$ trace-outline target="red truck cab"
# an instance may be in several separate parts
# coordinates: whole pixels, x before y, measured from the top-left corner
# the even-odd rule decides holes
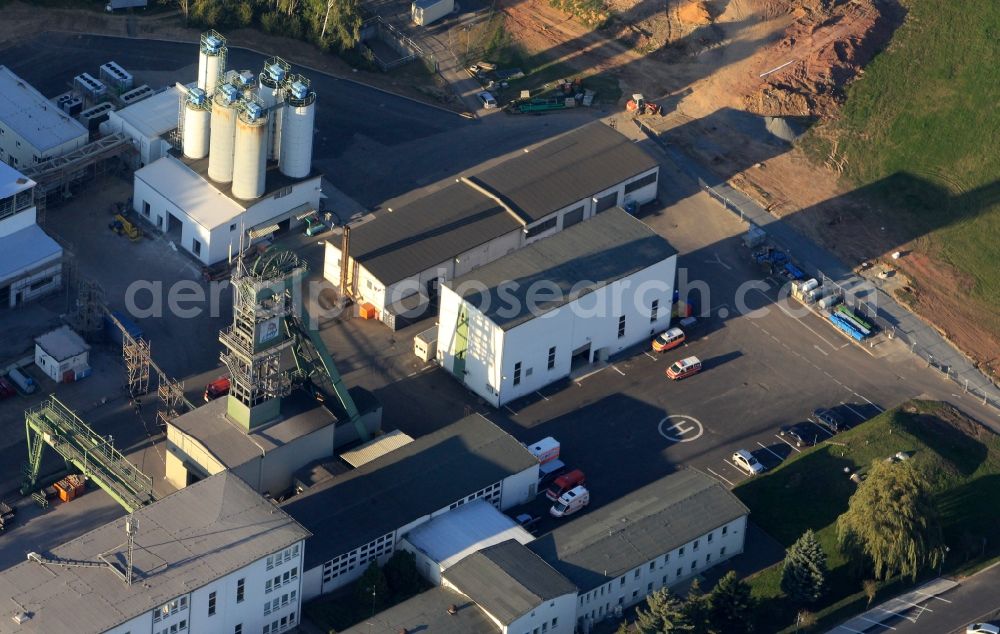
[[[227,376],[222,376],[207,385],[204,394],[204,400],[207,402],[228,394],[230,387],[230,378]]]
[[[557,477],[546,491],[546,496],[549,500],[554,501],[558,500],[562,495],[578,486],[585,484],[585,475],[581,470],[575,469]]]

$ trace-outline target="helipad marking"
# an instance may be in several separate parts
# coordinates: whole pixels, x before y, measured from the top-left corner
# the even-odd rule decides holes
[[[658,430],[661,435],[672,442],[689,442],[695,440],[703,435],[704,431],[703,425],[696,419],[690,416],[684,415],[671,415],[662,419],[658,425]]]

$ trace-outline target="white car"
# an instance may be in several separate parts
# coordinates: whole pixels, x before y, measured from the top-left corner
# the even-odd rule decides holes
[[[746,472],[751,476],[757,475],[763,472],[765,468],[748,450],[740,449],[732,454],[732,462],[739,468]]]
[[[989,623],[973,623],[966,627],[966,634],[1000,634],[1000,627]]]

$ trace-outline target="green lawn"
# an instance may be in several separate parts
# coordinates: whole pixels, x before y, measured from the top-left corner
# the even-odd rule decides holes
[[[806,149],[824,157],[830,150],[829,138],[837,138],[841,155],[847,157],[845,174],[855,185],[868,189],[880,207],[894,207],[897,212],[888,220],[906,228],[912,237],[927,235],[919,247],[953,266],[969,277],[971,296],[987,311],[1000,312],[1000,151],[997,147],[1000,129],[1000,2],[977,0],[901,0],[909,13],[903,25],[894,35],[889,47],[866,67],[864,75],[849,87],[842,117],[804,140]],[[1000,338],[1000,321],[993,319],[988,326]],[[871,220],[887,222],[885,217]]]
[[[808,528],[812,528],[828,556],[830,590],[820,604],[811,608],[823,618],[823,624],[832,624],[863,610],[867,602],[860,588],[865,575],[857,573],[842,556],[836,546],[836,518],[847,509],[848,499],[856,487],[844,472],[844,468],[864,471],[871,462],[902,451],[911,455],[914,465],[923,471],[932,484],[943,519],[946,543],[951,551],[945,563],[945,571],[955,571],[975,564],[976,560],[1000,554],[1000,541],[994,538],[1000,531],[1000,437],[974,425],[945,405],[931,402],[914,402],[881,415],[818,446],[797,454],[770,474],[748,481],[733,490],[750,509],[752,519],[787,548]],[[768,631],[777,631],[793,621],[796,609],[785,600],[780,591],[780,563],[750,578],[755,594],[762,602],[761,614],[767,614]],[[880,597],[896,594],[909,583],[897,580],[880,590]],[[982,537],[991,536],[984,551]]]

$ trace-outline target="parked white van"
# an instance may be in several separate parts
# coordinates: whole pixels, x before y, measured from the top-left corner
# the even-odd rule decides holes
[[[575,513],[589,504],[589,491],[583,486],[577,486],[569,491],[565,492],[550,509],[550,514],[554,517],[564,517]]]

